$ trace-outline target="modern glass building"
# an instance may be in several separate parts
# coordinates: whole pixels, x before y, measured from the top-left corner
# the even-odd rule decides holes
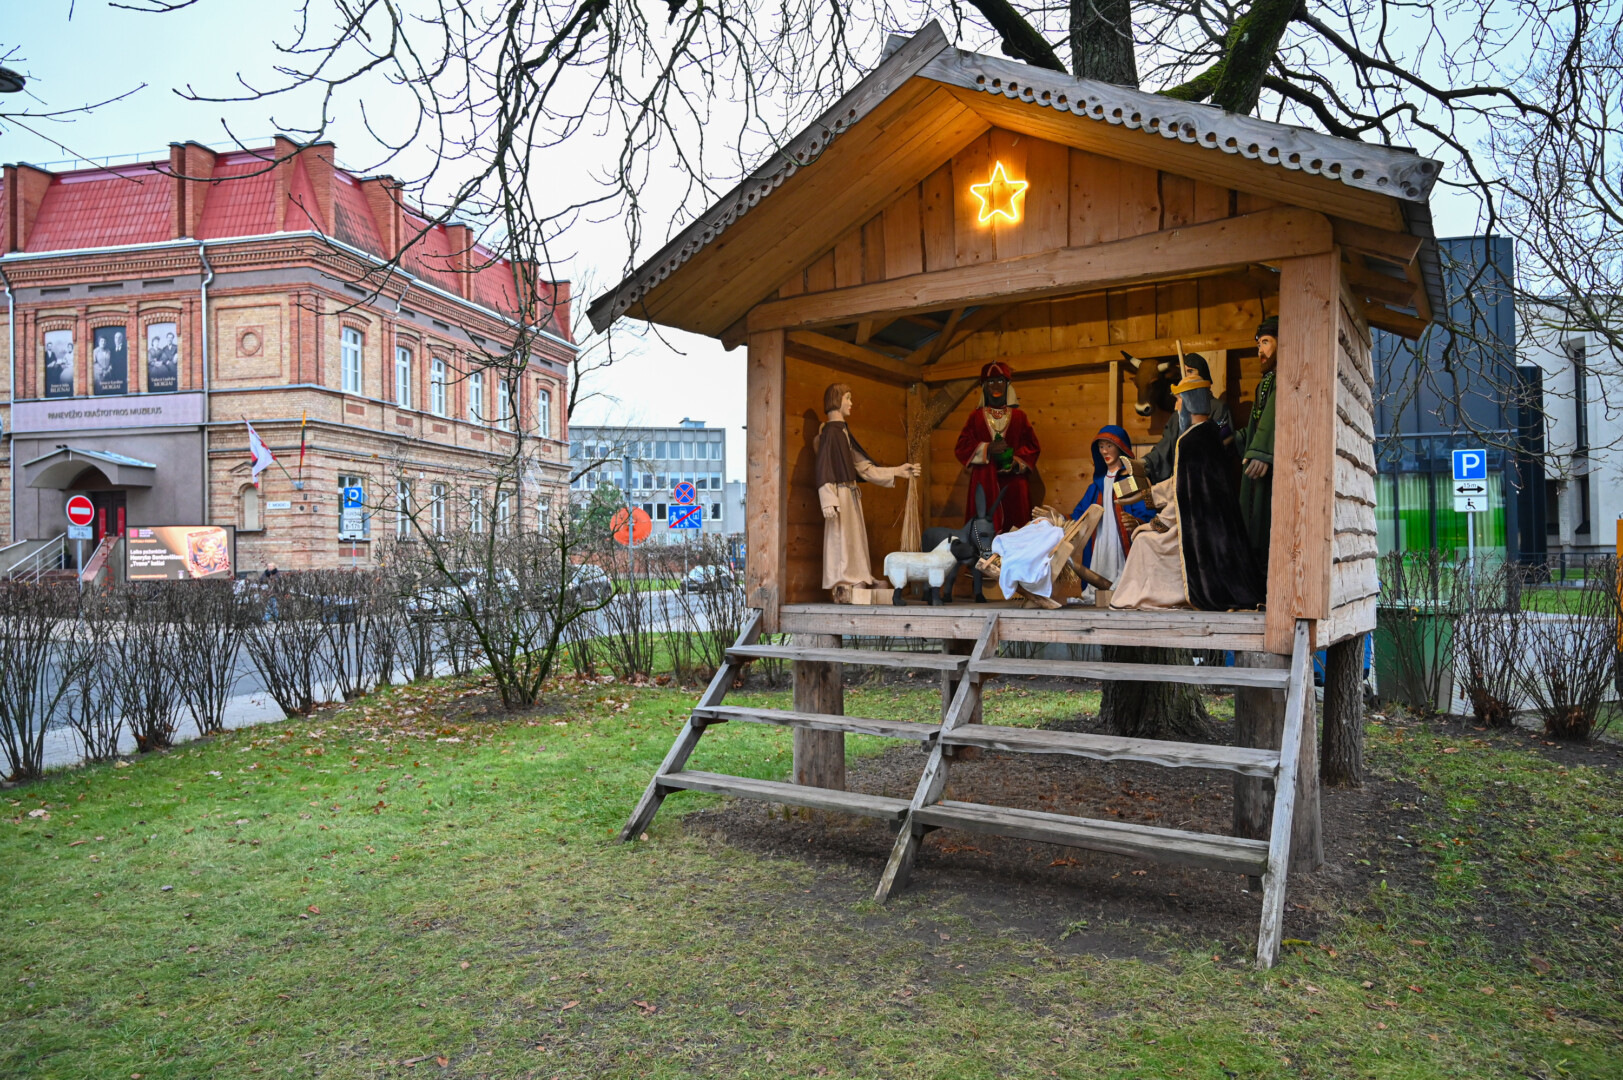
[[[1538,368],[1518,366],[1514,297],[1515,253],[1513,240],[1502,237],[1468,237],[1437,240],[1449,314],[1414,343],[1374,330],[1373,359],[1376,388],[1378,545],[1381,551],[1437,549],[1463,558],[1468,544],[1468,515],[1454,512],[1451,453],[1456,449],[1479,448],[1488,451],[1487,512],[1474,515],[1478,556],[1542,562],[1545,549],[1542,406]]]

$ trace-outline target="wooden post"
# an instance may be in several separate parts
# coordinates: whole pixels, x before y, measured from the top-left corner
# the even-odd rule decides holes
[[[746,604],[763,612],[763,631],[776,634],[782,584],[786,577],[787,465],[785,459],[785,334],[780,330],[751,333],[748,337],[747,380],[746,530],[747,560],[745,579]]]
[[[1357,788],[1363,785],[1364,697],[1363,690],[1363,665],[1366,636],[1361,634],[1327,647],[1323,708],[1324,742],[1321,759],[1321,779],[1327,786]]]
[[[812,730],[796,727],[793,731],[793,782],[799,785],[844,790],[846,786],[844,733]],[[795,660],[792,667],[794,711],[843,715],[843,664]],[[811,648],[840,648],[840,636],[796,634],[795,645]]]
[[[941,705],[943,719],[947,714],[963,678],[954,678],[952,674],[944,671],[941,675]],[[943,639],[942,644],[944,653],[956,655],[968,655],[973,652],[976,642],[962,639]],[[978,689],[968,707],[968,714],[959,722],[966,724],[983,724],[983,701]],[[978,760],[982,755],[981,747],[955,747],[946,749],[947,758],[964,761]],[[995,653],[995,642],[992,647]]]
[[[1296,619],[1328,619],[1333,551],[1336,432],[1337,339],[1340,254],[1335,248],[1324,254],[1285,259],[1281,264],[1279,312],[1280,323],[1276,429],[1272,492],[1272,515],[1265,636],[1267,650],[1281,655],[1290,653]]]
[[[1314,723],[1306,723],[1303,733],[1297,778],[1290,867],[1292,872],[1310,872],[1322,864],[1322,844],[1315,751]],[[1284,691],[1239,687],[1234,690],[1235,745],[1278,750],[1282,744],[1286,702]],[[1241,838],[1268,839],[1274,806],[1274,781],[1237,775],[1234,779],[1233,834]],[[1289,658],[1271,652],[1236,654],[1237,667],[1284,669],[1289,666]],[[1260,878],[1248,879],[1253,892],[1261,888]]]

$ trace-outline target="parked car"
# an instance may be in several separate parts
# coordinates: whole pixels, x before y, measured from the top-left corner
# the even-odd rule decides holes
[[[691,568],[680,583],[680,590],[685,593],[697,593],[720,592],[734,587],[736,583],[734,575],[727,567],[718,565],[702,565]]]
[[[479,569],[454,571],[454,580],[435,582],[431,579],[404,598],[403,605],[408,612],[415,615],[445,615],[459,610],[463,596],[477,598],[486,586],[485,573]],[[504,596],[511,596],[517,593],[517,583],[510,571],[498,568],[496,575],[498,592]]]
[[[578,604],[599,602],[614,594],[614,585],[607,573],[600,567],[590,564],[584,564],[575,568],[569,587],[573,601]]]

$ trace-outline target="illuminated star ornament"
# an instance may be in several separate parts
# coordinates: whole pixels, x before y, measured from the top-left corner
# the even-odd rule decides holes
[[[1003,164],[999,161],[995,163],[990,179],[986,183],[971,185],[969,190],[980,202],[979,223],[985,225],[1000,217],[1007,222],[1016,223],[1020,217],[1020,203],[1029,185],[1026,180],[1013,180],[1007,177]]]

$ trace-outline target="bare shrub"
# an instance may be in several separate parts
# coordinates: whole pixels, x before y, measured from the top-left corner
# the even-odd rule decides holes
[[[1493,728],[1510,728],[1519,699],[1518,669],[1522,662],[1525,620],[1521,605],[1522,582],[1526,569],[1515,564],[1502,563],[1479,569],[1475,575],[1459,574],[1455,580],[1453,652],[1461,691],[1470,703],[1476,721]]]
[[[172,587],[177,604],[177,654],[175,660],[178,687],[200,736],[224,731],[224,713],[238,677],[237,666],[243,646],[243,606],[233,582],[207,580],[177,583]]]
[[[181,647],[179,605],[168,583],[132,583],[117,590],[111,600],[114,619],[108,622],[109,658],[113,664],[118,705],[141,753],[172,747],[184,696],[176,691],[181,683],[179,655]]]
[[[1521,659],[1517,672],[1520,690],[1539,712],[1549,737],[1569,740],[1585,740],[1605,729],[1607,722],[1597,723],[1602,702],[1613,685],[1617,666],[1619,602],[1616,560],[1609,557],[1587,574],[1582,584],[1550,590],[1561,612],[1526,612]]]
[[[64,664],[66,689],[61,712],[62,721],[74,731],[80,745],[82,759],[87,762],[107,761],[117,757],[124,720],[119,705],[115,666],[111,661],[105,605],[96,600],[89,600],[81,607],[81,618],[62,635],[63,647],[74,654],[75,662]]]
[[[1422,716],[1436,715],[1443,673],[1449,669],[1452,639],[1451,610],[1453,569],[1440,552],[1432,551],[1393,551],[1380,559],[1381,601],[1377,612],[1378,626],[1388,634],[1391,645],[1391,664],[1379,671],[1382,695],[1396,700]]]
[[[329,666],[322,653],[327,645],[326,628],[322,622],[323,606],[293,574],[283,574],[269,581],[254,584],[256,604],[246,614],[243,643],[269,695],[287,715],[307,715],[316,705],[323,676]]]
[[[303,588],[315,606],[325,644],[321,652],[328,684],[343,701],[352,701],[373,691],[391,675],[397,644],[394,621],[389,611],[394,601],[393,590],[385,588],[380,575],[368,570],[328,569],[299,575]]]
[[[688,577],[675,595],[674,605],[676,618],[671,629],[673,664],[678,679],[693,676],[707,678],[724,663],[726,649],[733,644],[741,631],[747,611],[741,579],[731,565],[728,538],[707,533],[698,542],[695,563],[702,571],[698,578]]]
[[[609,563],[609,574],[613,587],[613,595],[598,613],[596,621],[601,632],[599,645],[607,665],[617,679],[630,680],[650,674],[655,664],[657,613],[648,590],[640,587],[627,559],[621,557],[603,560]]]
[[[4,753],[9,780],[35,779],[44,772],[44,737],[53,720],[57,718],[86,658],[71,638],[75,601],[73,590],[58,586],[0,581],[0,748]]]

